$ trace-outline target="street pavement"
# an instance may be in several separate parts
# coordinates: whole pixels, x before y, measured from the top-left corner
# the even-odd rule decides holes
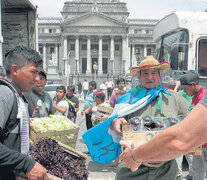
[[[114,180],[115,178],[116,171],[116,167],[113,166],[113,163],[105,164],[99,164],[91,160],[90,155],[89,154],[88,157],[86,160],[86,164],[89,174],[88,180]],[[86,131],[85,118],[85,116],[83,116],[79,113],[82,111],[84,105],[82,100],[81,99],[79,106],[79,111],[77,115],[77,117],[76,124],[80,127],[79,132],[79,133],[76,145],[76,149],[84,153],[88,153],[88,151],[87,147],[84,142],[82,138],[82,134]],[[186,163],[183,163],[183,177],[184,177],[188,174],[188,170],[187,165]],[[184,180],[185,180],[185,178],[181,179]],[[204,179],[206,180],[206,178]]]

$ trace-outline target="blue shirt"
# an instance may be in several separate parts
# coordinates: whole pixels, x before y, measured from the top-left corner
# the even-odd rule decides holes
[[[96,89],[92,91],[88,91],[86,97],[83,110],[85,110],[89,108],[92,104],[94,101],[95,103],[95,98],[94,93],[98,91]]]

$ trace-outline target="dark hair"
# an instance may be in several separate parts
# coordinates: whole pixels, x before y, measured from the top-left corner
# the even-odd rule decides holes
[[[97,85],[95,81],[90,81],[89,84],[90,85],[93,87],[95,87],[96,90]]]
[[[99,91],[97,93],[96,91],[96,95],[95,93],[96,97],[100,98],[103,103],[105,100],[105,94],[103,92]],[[100,94],[100,92],[101,92],[101,93]]]
[[[120,82],[124,82],[125,84],[125,79],[124,78],[120,78],[118,79],[116,84],[118,85]]]
[[[56,89],[63,90],[64,93],[66,93],[66,89],[65,86],[59,86],[55,89],[58,90]]]
[[[67,89],[68,91],[70,89],[73,93],[75,90],[74,86],[68,86]]]
[[[0,76],[6,77],[4,76],[6,76],[6,72],[4,67],[2,66],[0,66]]]
[[[20,68],[27,65],[30,62],[34,62],[35,66],[39,67],[42,66],[43,61],[38,52],[30,48],[20,45],[22,46],[16,46],[14,49],[7,53],[6,58],[4,62],[4,67],[6,71],[7,76],[10,76],[11,66],[15,64]]]

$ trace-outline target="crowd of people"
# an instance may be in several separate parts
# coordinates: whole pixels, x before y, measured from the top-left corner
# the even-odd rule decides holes
[[[108,119],[111,114],[103,114],[99,120],[96,119],[96,115],[100,106],[113,109],[119,102],[119,97],[127,93],[129,94],[129,104],[137,97],[143,98],[152,89],[160,91],[159,95],[150,102],[140,109],[134,112],[130,112],[127,116],[114,119],[110,127],[116,136],[122,136],[122,125],[128,122],[131,118],[136,117],[150,116],[166,118],[170,117],[175,118],[181,115],[187,115],[186,119],[176,125],[167,129],[158,135],[151,141],[139,147],[134,148],[123,141],[120,142],[124,149],[120,157],[115,160],[114,164],[117,165],[116,180],[134,179],[147,180],[145,179],[166,180],[182,179],[182,167],[183,155],[185,155],[189,165],[189,173],[185,179],[203,180],[207,172],[207,139],[205,116],[207,103],[207,88],[201,85],[199,81],[199,75],[196,71],[191,70],[182,75],[178,81],[174,90],[164,88],[161,84],[162,75],[169,69],[169,64],[166,62],[159,63],[153,56],[146,56],[137,67],[132,68],[130,71],[131,75],[137,77],[140,84],[132,88],[130,80],[126,82],[124,78],[117,79],[115,83],[109,78],[101,83],[98,88],[96,81],[88,81],[87,79],[77,84],[77,88],[78,94],[76,95],[74,86],[57,86],[55,97],[52,99],[48,93],[43,90],[47,82],[47,74],[42,67],[42,59],[39,54],[35,50],[22,46],[17,46],[6,55],[3,66],[0,66],[0,115],[0,179],[15,179],[20,172],[24,172],[29,180],[48,179],[46,169],[27,155],[30,147],[29,140],[29,119],[36,117],[46,117],[50,114],[62,115],[67,117],[76,123],[77,113],[79,110],[79,99],[82,94],[84,97],[84,105],[80,112],[82,116],[85,116],[85,123],[87,130]],[[196,147],[202,144],[202,156],[197,156],[189,155],[188,152],[191,148]],[[150,162],[153,166],[153,161],[166,161],[155,167],[147,166],[144,162]],[[184,89],[177,92],[180,85],[184,86]],[[146,91],[144,96],[142,91]]]

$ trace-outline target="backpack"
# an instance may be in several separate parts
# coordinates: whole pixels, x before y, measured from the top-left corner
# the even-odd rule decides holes
[[[68,102],[68,106],[69,106],[67,118],[74,122],[75,124],[76,119],[76,115],[75,108],[72,104]]]
[[[7,121],[6,122],[5,126],[2,130],[2,127],[0,127],[0,141],[2,144],[7,137],[10,132],[18,125],[19,121],[18,117],[17,119],[18,107],[18,103],[17,96],[17,92],[11,84],[10,82],[5,79],[0,79],[0,86],[3,85],[4,85],[10,88],[12,91],[14,95],[14,102],[12,107],[11,112],[9,116]]]

